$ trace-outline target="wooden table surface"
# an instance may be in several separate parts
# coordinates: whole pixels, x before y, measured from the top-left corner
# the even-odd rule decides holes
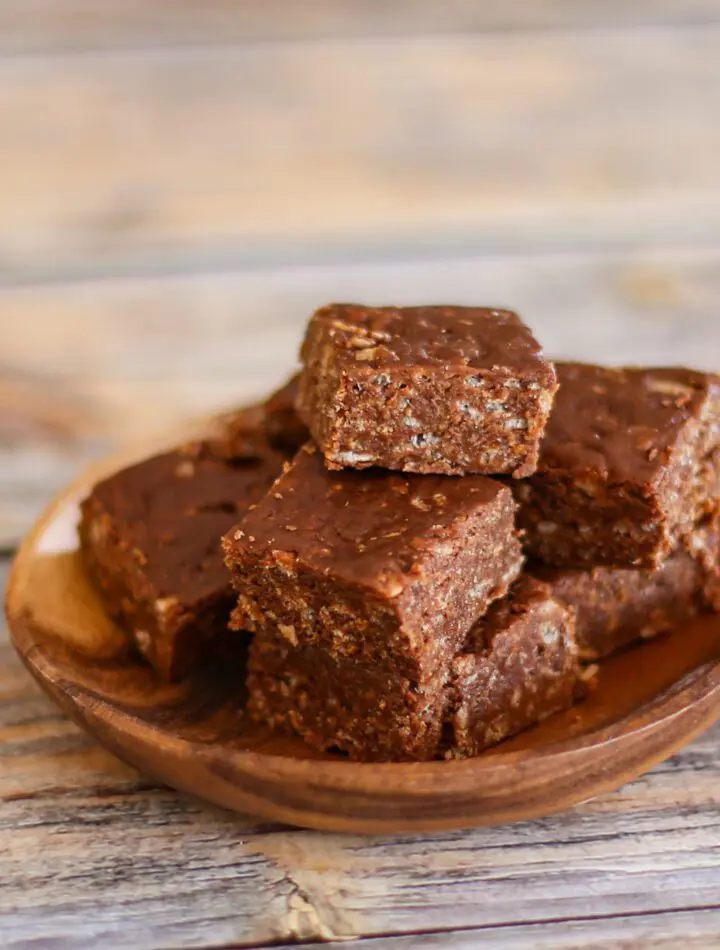
[[[611,362],[684,363],[720,369],[720,4],[715,0],[453,2],[414,0],[221,2],[136,0],[0,0],[0,575],[3,585],[13,548],[48,498],[91,459],[185,418],[256,397],[291,370],[303,321],[315,306],[333,298],[396,302],[487,302],[519,308],[552,354]],[[18,664],[2,631],[0,635],[0,945],[4,948],[221,948],[356,939],[358,948],[720,947],[720,727],[630,786],[556,817],[509,827],[421,837],[347,837],[292,829],[225,814],[156,786],[97,747],[45,699]]]

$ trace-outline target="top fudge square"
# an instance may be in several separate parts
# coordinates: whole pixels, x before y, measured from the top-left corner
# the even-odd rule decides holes
[[[527,551],[545,563],[562,567],[615,566],[657,568],[691,533],[699,522],[714,515],[720,506],[720,377],[680,368],[610,368],[578,363],[557,363],[560,387],[542,445],[538,470],[531,478],[515,485],[521,528],[525,531]]]
[[[525,477],[536,469],[539,444],[557,387],[554,368],[543,356],[539,344],[516,314],[503,310],[449,306],[371,308],[352,304],[333,304],[319,310],[311,319],[301,353],[305,370],[300,380],[297,409],[323,453],[329,469],[379,467],[411,472],[443,474],[501,474]]]
[[[267,494],[225,540],[226,557],[239,598],[232,626],[254,632],[277,631],[294,646],[319,646],[335,659],[346,658],[379,671],[391,671],[422,685],[448,666],[473,624],[493,600],[504,595],[521,570],[523,553],[515,532],[513,493],[499,482],[479,475],[460,478],[393,473],[377,469],[366,473],[327,471],[316,447],[306,444]]]

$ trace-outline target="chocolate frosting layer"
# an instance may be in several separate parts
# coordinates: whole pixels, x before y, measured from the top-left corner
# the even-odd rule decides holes
[[[183,603],[193,603],[211,595],[231,581],[223,560],[221,538],[269,488],[282,466],[281,457],[245,459],[233,464],[210,458],[193,456],[183,451],[172,451],[143,461],[120,472],[96,486],[93,493],[95,506],[111,518],[124,543],[133,548],[147,580],[161,595],[168,592],[181,595]]]
[[[606,481],[651,481],[669,462],[681,431],[687,422],[699,416],[709,394],[720,395],[720,377],[681,368],[606,368],[582,363],[556,363],[556,369],[560,385],[541,446],[539,472],[560,470],[589,473]]]
[[[451,477],[393,473],[378,469],[332,472],[325,468],[321,454],[309,443],[297,455],[283,477],[251,512],[226,542],[231,558],[233,545],[240,540],[245,548],[261,553],[275,551],[292,552],[312,569],[365,585],[392,597],[417,580],[424,564],[460,533],[470,518],[487,506],[497,517],[514,504],[509,490],[500,483],[484,476]]]
[[[497,368],[510,369],[521,375],[529,370],[536,372],[540,366],[553,378],[552,369],[543,356],[541,347],[516,313],[506,310],[456,306],[389,307],[375,308],[352,304],[332,304],[316,312],[310,324],[323,323],[340,350],[345,350],[346,358],[352,362],[366,363],[375,368],[387,363],[399,363],[412,366],[462,366],[472,369],[485,370]]]

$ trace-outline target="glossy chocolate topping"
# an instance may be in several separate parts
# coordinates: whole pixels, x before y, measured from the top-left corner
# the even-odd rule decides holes
[[[191,603],[215,592],[219,584],[231,581],[223,560],[220,537],[242,518],[249,505],[257,501],[272,483],[282,464],[280,458],[246,460],[230,465],[214,459],[194,457],[175,451],[153,457],[120,472],[98,485],[92,493],[96,506],[112,519],[123,542],[135,548],[135,555],[148,580],[162,594],[169,591],[182,594],[184,602]]]
[[[307,567],[382,591],[392,598],[409,584],[417,582],[428,559],[441,552],[451,540],[456,544],[459,532],[467,530],[468,521],[483,510],[509,512],[513,502],[508,488],[484,476],[450,477],[395,473],[379,470],[329,472],[324,466],[321,454],[310,444],[301,449],[283,476],[227,540],[231,559],[235,544],[259,553],[277,551],[294,553]]]
[[[309,336],[318,323],[322,324],[347,359],[360,364],[367,363],[374,367],[390,363],[399,363],[412,366],[433,365],[457,366],[482,370],[501,368],[521,371],[542,366],[552,373],[542,354],[541,348],[529,330],[514,312],[503,310],[456,306],[390,307],[374,308],[351,304],[332,304],[318,311],[311,320]]]
[[[560,386],[541,446],[539,472],[558,469],[590,473],[607,481],[649,481],[668,463],[681,430],[688,421],[698,416],[709,393],[714,390],[716,398],[720,397],[720,378],[681,368],[609,368],[577,363],[556,363]]]

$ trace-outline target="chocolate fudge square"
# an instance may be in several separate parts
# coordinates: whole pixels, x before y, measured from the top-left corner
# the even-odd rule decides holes
[[[560,387],[542,444],[538,472],[514,488],[520,505],[519,522],[526,535],[528,553],[547,564],[566,567],[611,566],[658,567],[699,520],[717,510],[720,503],[720,377],[680,368],[645,369],[639,368],[612,369],[576,363],[557,364]]]
[[[328,468],[377,466],[411,472],[447,474],[511,474],[519,478],[535,471],[539,444],[557,385],[554,370],[530,332],[517,315],[509,311],[458,306],[394,307],[374,308],[351,304],[333,304],[318,311],[311,319],[301,353],[304,368],[297,400],[297,410],[324,454]]]
[[[199,444],[155,456],[121,471],[97,485],[83,504],[79,533],[88,571],[101,591],[110,614],[129,633],[136,647],[166,682],[180,679],[211,654],[222,640],[235,599],[230,578],[223,557],[221,538],[270,487],[282,466],[282,457],[266,452],[260,457],[246,457],[231,464],[204,454]]]
[[[535,724],[550,715],[571,706],[584,690],[576,643],[573,611],[554,599],[549,586],[529,577],[522,577],[513,587],[508,597],[494,604],[474,628],[462,653],[453,660],[450,683],[446,757],[474,756],[491,746]]]
[[[324,467],[321,454],[310,443],[301,450],[270,491],[225,540],[226,556],[239,597],[232,625],[255,632],[276,629],[292,646],[316,644],[335,657],[350,657],[421,684],[447,665],[472,625],[493,599],[503,596],[521,568],[523,554],[514,529],[514,504],[510,490],[496,481],[479,476],[459,478],[397,474],[381,470],[330,472]]]
[[[532,573],[550,585],[554,598],[574,609],[576,616],[576,636],[581,657],[588,660],[602,658],[640,639],[647,639],[669,631],[704,610],[720,611],[720,519],[697,528],[685,544],[655,570],[605,567],[586,569],[535,567]]]
[[[310,747],[324,751],[341,751],[358,761],[399,761],[432,759],[438,753],[446,701],[447,670],[418,682],[388,667],[359,661],[352,655],[332,653],[325,645],[294,646],[286,637],[273,629],[257,634],[252,641],[249,655],[247,712],[256,721],[302,737]]]
[[[257,721],[302,737],[310,746],[325,751],[339,750],[360,761],[428,760],[439,756],[460,757],[473,755],[572,704],[584,691],[574,637],[574,613],[552,598],[549,586],[525,576],[514,585],[509,596],[493,604],[486,615],[473,628],[462,653],[452,661],[450,675],[435,676],[420,686],[395,672],[358,661],[354,656],[334,656],[320,646],[294,646],[278,632],[258,633],[250,648],[248,713]]]

